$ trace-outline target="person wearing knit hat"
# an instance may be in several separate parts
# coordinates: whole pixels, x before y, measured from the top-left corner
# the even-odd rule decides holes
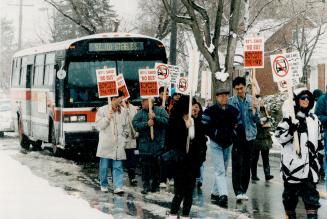
[[[301,194],[307,214],[307,219],[314,219],[318,218],[318,208],[320,207],[319,198],[319,193],[315,187],[319,180],[319,172],[321,165],[319,158],[323,149],[322,128],[321,124],[317,116],[309,111],[313,108],[314,102],[314,95],[305,87],[298,87],[294,89],[294,108],[296,119],[292,120],[288,114],[284,114],[282,120],[276,129],[275,136],[278,141],[282,146],[281,153],[281,174],[284,184],[283,201],[285,212],[289,219],[296,219],[296,209],[298,198]],[[294,148],[293,139],[296,132],[299,136],[299,153]]]

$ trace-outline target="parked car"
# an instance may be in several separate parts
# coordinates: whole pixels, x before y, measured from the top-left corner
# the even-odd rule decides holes
[[[2,137],[4,136],[4,132],[10,132],[14,131],[14,125],[13,120],[11,114],[12,110],[11,105],[11,100],[9,99],[0,99],[0,137]]]

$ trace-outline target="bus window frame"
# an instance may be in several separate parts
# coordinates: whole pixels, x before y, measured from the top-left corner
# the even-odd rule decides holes
[[[48,86],[49,87],[53,86],[53,85],[55,81],[54,77],[55,75],[56,54],[54,53],[47,53],[46,55],[45,53],[45,58],[44,75],[44,86]],[[47,79],[49,80],[45,81],[46,75],[48,76]]]
[[[14,69],[12,73],[12,78],[11,83],[13,87],[15,87],[19,86],[20,78],[20,74],[21,74],[20,70],[21,66],[21,59],[22,61],[21,57],[17,57],[16,59],[15,57],[15,62]]]
[[[40,53],[35,56],[35,62],[33,74],[33,81],[32,86],[35,87],[43,87],[44,85],[44,81],[45,67],[44,62],[45,64],[45,55],[44,53]],[[40,78],[40,72],[42,76],[42,81]],[[41,57],[43,58],[40,58]]]

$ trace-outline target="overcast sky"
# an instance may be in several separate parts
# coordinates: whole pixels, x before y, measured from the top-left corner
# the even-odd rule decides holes
[[[47,4],[42,0],[23,0],[23,4],[33,6],[27,6],[23,7],[23,17],[22,38],[24,43],[31,41],[39,41],[41,37],[41,39],[45,39],[49,33],[48,17],[48,13],[52,12],[53,8]],[[111,4],[114,5],[114,8],[123,20],[131,21],[135,18],[137,11],[137,4],[139,0],[110,0]],[[6,17],[14,22],[15,28],[15,36],[17,39],[19,16],[19,7],[14,5],[18,5],[20,0],[0,0],[0,17]]]

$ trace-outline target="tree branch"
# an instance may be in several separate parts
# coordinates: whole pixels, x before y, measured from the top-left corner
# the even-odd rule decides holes
[[[250,29],[255,21],[260,15],[264,9],[266,7],[274,1],[276,0],[271,0],[265,4],[259,9],[258,13],[257,13],[249,24],[247,30],[246,28],[245,33]]]
[[[162,1],[167,12],[173,20],[174,18],[177,23],[181,23],[186,24],[191,26],[192,24],[192,19],[188,17],[184,17],[175,15],[173,15],[171,11],[171,7],[167,0],[162,0]]]
[[[83,24],[79,21],[68,15],[61,10],[60,7],[50,0],[44,0],[44,1],[52,6],[61,14],[65,17],[72,21],[73,22],[77,24],[82,28],[89,34],[94,34],[95,32]]]

